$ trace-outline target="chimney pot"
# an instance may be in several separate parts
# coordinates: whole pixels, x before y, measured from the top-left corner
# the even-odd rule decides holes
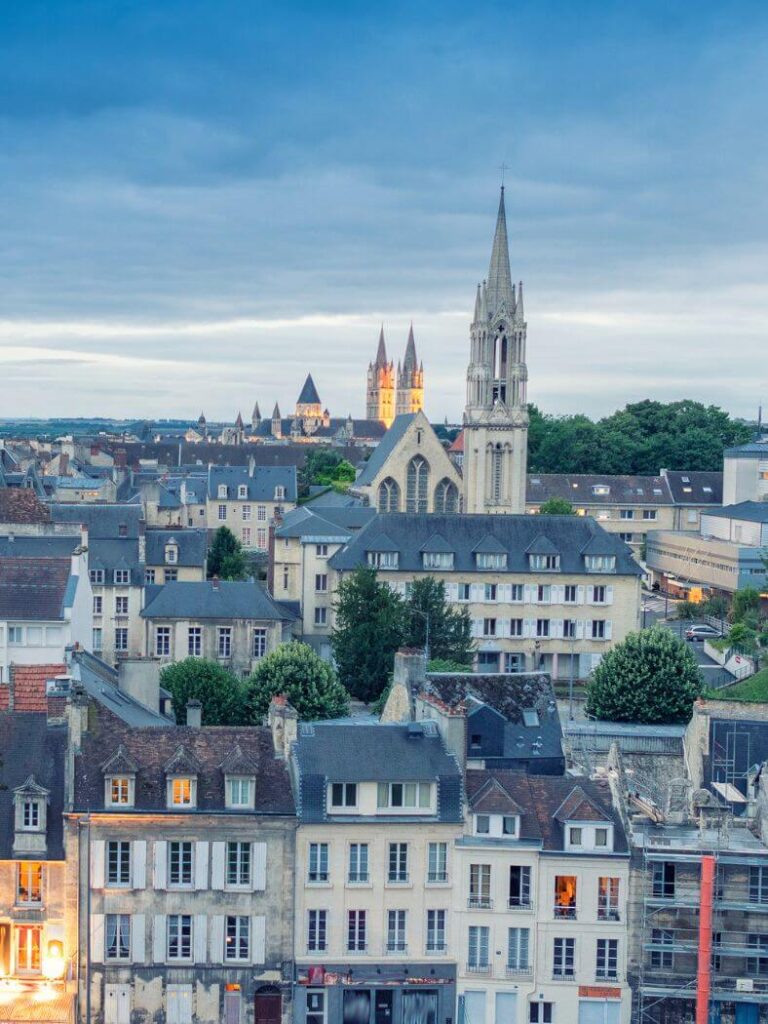
[[[192,699],[187,702],[186,707],[186,723],[188,727],[199,728],[202,726],[202,703],[198,700]]]

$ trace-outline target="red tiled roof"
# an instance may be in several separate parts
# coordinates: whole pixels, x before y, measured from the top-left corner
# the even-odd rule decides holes
[[[46,689],[46,681],[66,672],[66,666],[62,664],[49,664],[47,665],[11,665],[12,686],[14,698],[13,703],[13,711],[18,712],[47,712]]]
[[[463,453],[464,449],[464,432],[460,431],[449,448],[448,450],[452,452]]]
[[[50,521],[50,513],[48,509],[37,497],[30,488],[0,488],[0,523],[46,523]]]
[[[9,702],[9,686],[0,684],[0,711],[4,711],[8,710]]]

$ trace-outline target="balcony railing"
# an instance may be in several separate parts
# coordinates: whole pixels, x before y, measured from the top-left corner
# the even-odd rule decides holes
[[[427,883],[446,883],[448,880],[448,876],[447,871],[441,872],[429,872],[427,878]]]
[[[468,973],[482,975],[490,975],[491,971],[491,967],[490,963],[481,964],[471,963],[467,963],[466,969]]]
[[[388,941],[385,946],[385,954],[402,954],[407,953],[407,946],[406,941],[394,940],[392,941]]]
[[[517,897],[509,897],[507,905],[510,910],[517,910],[530,911],[532,908],[532,902],[530,898],[524,899]]]
[[[577,916],[576,905],[569,905],[555,904],[554,909],[554,917],[557,919],[575,920]]]
[[[553,969],[552,976],[552,981],[572,981],[575,977],[575,969],[571,968],[564,968],[561,970]]]
[[[368,873],[363,873],[359,872],[357,873],[350,873],[347,880],[349,884],[354,884],[369,883],[370,878]]]
[[[427,954],[445,953],[447,950],[447,944],[444,940],[432,943],[427,943],[425,949]]]
[[[608,907],[598,907],[598,920],[603,921],[620,922],[620,912],[618,908]]]
[[[493,902],[490,896],[482,895],[470,895],[468,899],[468,909],[492,909]]]
[[[407,872],[397,872],[393,873],[389,873],[386,881],[390,884],[407,884],[409,881],[409,876]]]
[[[533,968],[529,965],[524,967],[520,966],[513,966],[507,965],[505,970],[506,978],[525,979],[532,978],[533,974]]]

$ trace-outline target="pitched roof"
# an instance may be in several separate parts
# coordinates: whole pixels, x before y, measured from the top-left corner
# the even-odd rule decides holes
[[[36,854],[35,859],[64,860],[63,831],[64,777],[67,731],[66,727],[49,725],[45,715],[35,712],[0,712],[0,751],[4,752],[0,765],[0,860],[11,860],[14,834],[14,810],[13,791],[24,785],[31,775],[37,785],[48,791],[47,826],[47,849],[45,859]]]
[[[357,504],[349,505],[313,505],[309,506],[305,504],[288,512],[284,518],[283,524],[274,532],[278,538],[311,538],[315,537],[347,539],[376,515],[377,510]]]
[[[680,471],[664,470],[664,475],[675,503],[684,505],[699,504],[718,506],[722,504],[723,484],[723,472],[689,471]]]
[[[664,476],[577,474],[556,474],[528,473],[525,498],[528,503],[541,503],[554,498],[561,498],[576,506],[628,504],[638,506],[647,505],[660,506],[674,504],[668,483]]]
[[[46,523],[50,521],[50,513],[48,509],[39,499],[31,488],[0,488],[0,524],[15,523],[19,524]]]
[[[468,792],[470,807],[474,813],[520,814],[523,810],[499,778],[492,776],[487,778],[484,784],[470,795]]]
[[[461,775],[456,761],[447,751],[433,723],[356,725],[346,722],[301,724],[297,741],[292,749],[299,782],[299,816],[302,821],[322,821],[326,819],[325,782],[341,781],[350,782],[416,782],[420,781],[437,782],[439,786],[437,821],[461,821],[462,787]]]
[[[309,404],[316,405],[320,404],[320,399],[316,387],[312,378],[311,374],[308,374],[296,404]]]
[[[52,503],[50,507],[51,515],[54,522],[85,523],[88,527],[89,541],[96,539],[118,539],[123,535],[127,538],[137,539],[141,529],[140,524],[143,518],[143,512],[140,506],[121,504],[84,503]]]
[[[71,567],[71,559],[47,558],[0,557],[0,619],[44,621],[60,620],[64,618],[64,611],[70,601],[69,586]]]
[[[101,709],[97,709],[95,727],[84,734],[81,753],[75,763],[75,808],[80,811],[95,811],[104,807],[104,781],[103,766],[121,749],[137,765],[135,790],[137,811],[166,812],[166,771],[180,747],[197,767],[197,804],[200,811],[224,811],[224,773],[221,766],[236,747],[256,766],[255,809],[238,813],[294,815],[294,807],[286,765],[275,757],[270,729],[262,727],[211,727],[193,728],[185,726],[146,729],[128,727]]]
[[[201,529],[188,529],[181,528],[173,530],[146,530],[146,565],[152,565],[165,564],[165,548],[167,544],[174,541],[178,549],[177,561],[173,565],[200,567],[204,566],[207,553],[207,530]]]
[[[752,501],[744,501],[736,504],[714,509],[708,509],[704,514],[709,517],[731,519],[759,523],[768,523],[768,502]]]
[[[355,483],[359,486],[364,486],[372,483],[389,456],[403,437],[417,413],[401,414],[396,417],[378,445],[372,453]]]
[[[248,501],[275,501],[275,489],[280,486],[284,488],[285,501],[295,503],[297,496],[297,479],[295,466],[286,466],[255,466],[253,476],[249,474],[248,467],[241,466],[229,467],[210,466],[208,474],[208,494],[211,499],[217,499],[219,486],[227,486],[227,498],[237,498],[239,488],[244,485]]]
[[[269,621],[283,620],[288,622],[294,618],[285,608],[273,600],[263,585],[254,581],[219,581],[207,580],[198,582],[176,582],[146,587],[146,604],[141,614],[144,618],[185,619],[243,619]]]
[[[10,686],[13,691],[13,712],[47,712],[46,685],[47,681],[66,673],[66,665],[58,663],[38,665],[26,665],[12,664],[11,669],[11,675]]]
[[[378,515],[352,537],[346,546],[332,557],[330,564],[334,569],[346,571],[367,562],[367,551],[378,549],[375,543],[383,533],[399,552],[399,570],[423,571],[422,546],[436,532],[446,539],[454,553],[454,567],[457,571],[478,572],[474,555],[479,551],[507,552],[507,573],[531,573],[526,551],[535,538],[540,536],[548,539],[560,556],[560,569],[552,574],[585,572],[583,549],[593,539],[616,558],[615,575],[639,576],[642,571],[627,546],[617,535],[607,533],[592,517],[471,514],[463,515],[412,513],[387,513]]]

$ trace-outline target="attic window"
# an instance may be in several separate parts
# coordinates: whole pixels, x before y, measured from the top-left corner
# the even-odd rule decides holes
[[[546,571],[556,571],[560,569],[560,555],[532,554],[529,556],[530,566],[531,570]]]
[[[538,727],[540,724],[538,713],[535,709],[524,709],[522,713],[524,725],[527,727]]]
[[[492,570],[503,569],[507,568],[507,556],[506,552],[478,552],[476,556],[476,563],[478,569]]]
[[[234,809],[244,809],[253,808],[254,803],[253,798],[254,789],[253,784],[253,778],[245,776],[227,776],[227,800],[226,807]]]
[[[174,544],[167,544],[165,550],[165,562],[172,564],[178,562],[178,547]]]
[[[654,495],[660,495],[663,493],[661,488],[653,488],[653,491]]]
[[[706,485],[702,487],[702,491],[705,493],[710,493],[710,495],[713,491],[712,487]]]
[[[423,567],[426,569],[434,569],[449,570],[453,568],[454,562],[454,556],[453,552],[423,552]]]
[[[612,555],[585,555],[585,564],[587,571],[594,572],[611,572],[615,571],[616,561],[616,557]]]
[[[107,776],[105,780],[105,802],[106,806],[117,807],[129,807],[133,806],[134,800],[134,780],[132,776],[128,775],[122,775],[118,776]]]
[[[285,499],[285,487],[282,485],[277,485],[275,488],[274,497],[276,501]]]
[[[217,497],[221,499],[222,498],[227,498],[227,484],[219,484],[217,490]]]
[[[176,776],[168,779],[167,803],[169,808],[194,808],[196,805],[196,778],[191,776]]]
[[[238,487],[238,498],[243,499],[248,498],[248,492],[247,485],[241,483]]]
[[[124,538],[128,536],[128,529],[127,524],[120,523],[118,529],[119,537]]]
[[[687,476],[683,476],[682,478],[681,476],[681,481],[686,484],[690,483],[690,478]]]
[[[598,484],[592,486],[592,493],[595,495],[610,495],[610,486],[605,484]]]
[[[399,553],[396,551],[369,551],[367,554],[368,565],[376,568],[385,569],[397,569],[399,562]]]

